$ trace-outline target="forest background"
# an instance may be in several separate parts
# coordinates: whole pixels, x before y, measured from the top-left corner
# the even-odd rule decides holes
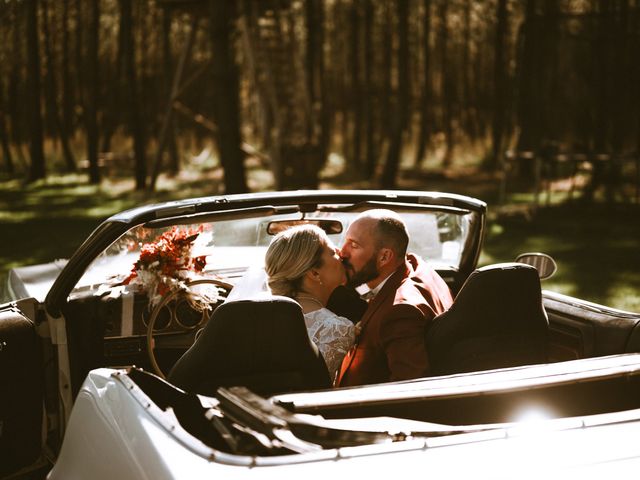
[[[545,287],[621,308],[640,311],[640,255],[636,252],[640,229],[640,0],[115,0],[5,0],[0,3],[0,277],[15,266],[67,257],[104,217],[130,206],[187,196],[303,188],[368,188],[442,190],[477,196],[489,203],[491,213],[483,263],[510,260],[520,251],[543,250],[557,258],[561,272]]]

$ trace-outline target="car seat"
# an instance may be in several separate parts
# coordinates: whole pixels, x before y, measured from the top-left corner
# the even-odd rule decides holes
[[[449,310],[437,316],[426,330],[426,344],[432,375],[440,375],[458,373],[547,362],[548,319],[542,303],[540,280],[536,268],[516,262],[490,265],[476,270],[466,280]]]
[[[293,391],[329,388],[331,383],[326,365],[320,353],[308,336],[301,307],[292,299],[280,296],[227,302],[217,308],[192,347],[175,364],[167,378],[172,384],[191,392],[213,395],[219,386],[245,386],[256,393],[264,395]]]

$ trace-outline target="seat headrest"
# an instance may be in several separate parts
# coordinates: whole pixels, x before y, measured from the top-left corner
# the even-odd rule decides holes
[[[307,351],[310,343],[301,307],[298,303],[287,297],[273,296],[266,299],[239,300],[226,303],[217,308],[202,335],[203,339],[211,342],[212,348],[224,350],[230,358],[247,365],[247,370],[251,365],[257,370],[273,367],[271,363],[276,361],[284,365],[287,361],[297,359]]]
[[[493,325],[497,328],[506,329],[521,329],[524,324],[537,321],[542,305],[540,280],[536,269],[530,265],[515,263],[502,263],[486,266],[478,269],[471,274],[460,290],[450,310],[463,309],[467,312],[460,317],[472,330],[486,329]]]
[[[169,379],[188,389],[204,392],[200,385],[207,384],[206,390],[211,391],[217,385],[244,385],[263,392],[285,391],[289,388],[325,388],[330,386],[330,380],[323,360],[314,344],[309,339],[301,306],[291,298],[274,295],[266,298],[238,300],[225,303],[217,308],[198,339],[173,368]]]
[[[502,263],[479,268],[472,273],[463,285],[449,310],[436,317],[426,331],[427,348],[434,373],[451,373],[522,364],[542,362],[546,360],[546,341],[548,333],[548,319],[542,303],[540,280],[536,269],[529,265],[517,263]]]

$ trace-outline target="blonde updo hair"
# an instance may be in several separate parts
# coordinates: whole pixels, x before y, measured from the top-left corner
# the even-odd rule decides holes
[[[265,269],[268,276],[268,284],[273,294],[286,296],[294,298],[300,291],[304,274],[312,268],[321,266],[323,249],[329,242],[327,235],[322,229],[314,225],[302,225],[300,226],[292,227],[279,233],[272,239],[265,256]]]

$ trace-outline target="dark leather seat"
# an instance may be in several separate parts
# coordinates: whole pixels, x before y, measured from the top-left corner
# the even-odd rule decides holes
[[[331,383],[326,365],[316,346],[309,339],[300,305],[288,297],[273,296],[267,299],[242,300],[225,303],[217,308],[195,343],[175,364],[168,377],[169,381],[180,388],[192,392],[213,395],[219,386],[245,386],[257,393],[265,395],[293,391],[329,388]]]
[[[517,263],[504,263],[487,266],[474,271],[463,285],[450,309],[435,318],[426,331],[426,345],[433,376],[539,363],[545,363],[547,359],[548,319],[542,303],[540,280],[535,267]]]

